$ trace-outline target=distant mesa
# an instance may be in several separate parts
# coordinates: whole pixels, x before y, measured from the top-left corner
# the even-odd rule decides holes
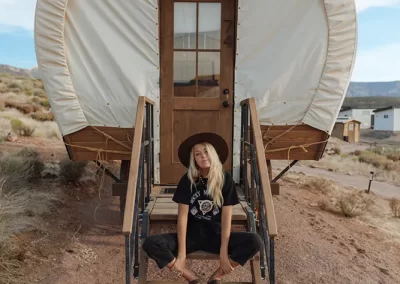
[[[391,81],[387,82],[351,82],[347,91],[346,98],[376,97],[389,97],[400,98],[400,81]],[[6,73],[16,75],[16,76],[27,77],[34,79],[41,79],[41,75],[39,70],[37,66],[30,69],[26,69],[15,67],[8,65],[0,64],[0,73]]]
[[[22,77],[30,78],[35,79],[41,79],[40,72],[37,66],[34,67],[30,69],[27,69],[10,66],[11,65],[0,64],[0,74],[11,74],[15,76]]]

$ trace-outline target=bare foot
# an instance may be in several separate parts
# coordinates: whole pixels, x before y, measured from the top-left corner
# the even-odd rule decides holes
[[[174,270],[174,264],[176,259],[175,258],[172,262],[167,265],[168,268],[173,271],[177,273],[188,281],[189,282],[198,279],[194,273],[185,267],[181,274],[179,271]]]

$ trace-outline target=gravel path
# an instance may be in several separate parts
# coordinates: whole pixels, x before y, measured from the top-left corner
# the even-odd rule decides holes
[[[360,190],[364,190],[368,189],[369,178],[364,176],[358,175],[351,176],[343,173],[335,172],[331,172],[324,169],[315,168],[311,168],[307,166],[301,165],[295,165],[291,170],[291,172],[298,173],[303,173],[307,175],[307,176],[322,177],[333,180],[339,185],[353,187]],[[373,180],[371,186],[371,192],[373,192],[384,197],[389,198],[395,197],[400,198],[400,187],[394,185],[389,183]],[[282,169],[287,166],[287,161],[274,161],[274,168],[278,168]]]

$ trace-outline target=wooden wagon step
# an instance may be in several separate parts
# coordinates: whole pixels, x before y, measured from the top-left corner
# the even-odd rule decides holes
[[[154,205],[151,210],[150,215],[150,221],[173,221],[177,220],[178,207],[177,203],[173,202],[171,197],[158,197],[155,201]],[[246,206],[245,201],[244,204],[240,203],[234,206],[233,207],[233,212],[232,221],[247,221],[247,216],[246,212],[242,206]]]
[[[145,283],[150,284],[187,284],[187,280],[186,282],[180,281],[148,281]],[[228,284],[251,284],[254,282],[227,282],[225,281],[221,283]]]
[[[187,259],[206,260],[219,260],[219,255],[204,251],[198,250],[200,251],[196,251],[187,255]],[[259,260],[259,256],[257,253],[253,258],[249,259],[252,260]]]

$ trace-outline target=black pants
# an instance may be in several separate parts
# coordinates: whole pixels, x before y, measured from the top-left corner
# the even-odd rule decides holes
[[[178,252],[178,248],[177,233],[169,233],[167,234],[160,234],[147,237],[142,246],[143,250],[147,253],[148,257],[154,259],[160,269],[164,267],[176,257]],[[242,266],[259,251],[261,250],[263,245],[260,237],[258,234],[250,232],[231,232],[228,247],[228,254],[230,259],[238,263]],[[217,234],[215,237],[210,238],[191,236],[186,236],[186,253],[188,254],[195,251],[200,250],[216,254],[220,254],[221,236]]]

